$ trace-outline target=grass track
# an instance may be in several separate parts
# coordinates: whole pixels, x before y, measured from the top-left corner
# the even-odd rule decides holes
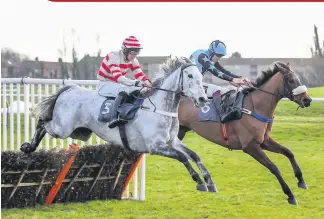
[[[272,136],[281,143],[292,150],[303,172],[309,190],[302,190],[297,187],[297,182],[289,162],[285,157],[267,152],[271,159],[275,162],[282,173],[284,178],[294,193],[299,203],[299,206],[290,206],[275,177],[267,170],[250,157],[240,151],[229,151],[205,140],[192,133],[188,134],[184,141],[190,148],[197,152],[211,173],[219,190],[219,194],[209,193],[202,193],[195,190],[195,186],[184,166],[176,161],[161,157],[147,155],[147,198],[145,202],[129,201],[94,201],[85,203],[69,204],[55,204],[49,207],[39,207],[35,209],[18,209],[2,210],[2,218],[33,218],[37,219],[46,218],[114,218],[311,218],[324,218],[324,189],[322,185],[324,178],[323,174],[324,164],[323,160],[324,154],[323,131],[324,125],[308,124],[282,123],[278,122],[274,124]]]
[[[51,206],[26,209],[2,209],[1,216],[5,218],[15,219],[30,218],[36,219],[63,218],[75,219],[86,218],[155,218],[159,219],[215,218],[257,218],[294,219],[305,218],[320,219],[324,218],[324,177],[323,173],[324,167],[324,136],[323,103],[319,103],[317,107],[299,110],[297,115],[291,113],[295,105],[289,102],[279,104],[276,114],[276,120],[273,126],[272,137],[293,151],[302,171],[309,190],[303,190],[297,187],[297,182],[288,159],[283,156],[267,152],[269,156],[278,167],[287,183],[290,187],[298,200],[299,206],[292,206],[287,203],[285,195],[282,191],[278,182],[272,174],[248,155],[240,151],[230,151],[207,141],[193,133],[189,133],[184,140],[185,144],[199,154],[203,162],[209,170],[217,186],[219,193],[203,193],[195,190],[195,185],[184,166],[176,161],[162,157],[147,155],[147,163],[146,200],[142,202],[134,201],[94,201],[85,203],[69,204],[55,204]]]

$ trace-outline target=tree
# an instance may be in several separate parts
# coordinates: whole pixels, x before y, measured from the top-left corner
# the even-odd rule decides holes
[[[66,79],[68,77],[67,66],[66,68],[66,63],[63,62],[62,58],[59,58],[58,61],[60,65],[61,69],[61,74],[63,79]]]
[[[89,54],[86,54],[82,60],[83,60],[82,63],[82,69],[84,74],[84,78],[85,80],[90,79],[92,79],[89,76],[90,67],[90,63],[89,61],[90,57]]]
[[[10,48],[9,48],[6,47],[1,49],[1,60],[10,60],[12,62],[20,62],[24,60],[30,60],[28,56],[23,54],[21,54],[15,51]]]
[[[101,55],[101,51],[102,53],[100,46],[100,35],[101,34],[97,33],[96,37],[97,47],[98,45],[97,57],[100,57]]]
[[[321,48],[320,43],[319,37],[318,34],[318,30],[316,25],[314,25],[314,34],[313,38],[314,42],[314,48],[315,46],[314,50],[311,46],[311,49],[312,57],[322,57],[320,58],[324,57],[323,53],[324,53],[323,49],[324,47],[324,40],[323,43],[323,48]]]
[[[323,42],[323,46],[321,49],[320,43],[317,26],[315,24],[314,27],[314,35],[313,37],[314,47],[311,47],[311,52],[313,60],[312,61],[313,72],[309,72],[307,73],[307,77],[303,76],[300,77],[303,83],[310,87],[319,86],[323,86],[324,82],[324,54],[324,40]],[[302,75],[302,74],[303,73],[299,74]]]
[[[235,52],[231,54],[230,58],[242,58],[242,57],[241,53],[237,52]]]
[[[78,55],[76,50],[76,46],[75,45],[76,41],[79,41],[79,39],[75,39],[75,30],[72,28],[71,30],[73,43],[72,50],[72,75],[73,79],[80,79],[80,73],[78,65]]]
[[[1,49],[1,69],[6,69],[8,78],[9,77],[13,77],[21,74],[21,72],[16,72],[19,70],[14,66],[21,66],[22,61],[25,60],[29,60],[29,58],[27,55],[21,54],[20,53],[13,50],[10,48],[6,47]]]
[[[67,66],[65,62],[66,58],[67,47],[66,45],[65,36],[63,36],[63,49],[59,49],[58,51],[59,53],[59,57],[58,62],[60,63],[61,71],[61,75],[63,79],[68,78],[68,73]]]

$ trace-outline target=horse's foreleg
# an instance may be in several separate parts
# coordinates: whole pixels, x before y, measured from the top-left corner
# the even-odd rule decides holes
[[[243,147],[243,151],[251,156],[264,166],[270,170],[272,174],[274,174],[278,180],[284,192],[288,197],[288,202],[291,204],[297,205],[297,201],[294,196],[290,189],[284,180],[279,170],[275,164],[271,161],[261,148],[259,144],[253,140],[247,145],[248,146]]]
[[[38,146],[44,136],[45,136],[46,132],[44,128],[44,122],[40,120],[39,120],[37,125],[35,133],[32,139],[31,143],[26,142],[21,145],[20,150],[25,153],[27,153],[34,152]]]
[[[174,148],[167,145],[161,145],[157,146],[154,146],[152,150],[151,149],[150,154],[154,155],[158,155],[175,159],[184,164],[191,176],[194,181],[197,182],[197,190],[202,191],[208,191],[207,187],[206,186],[199,176],[199,174],[194,170],[185,154],[182,153],[184,152],[179,151]]]
[[[298,180],[298,185],[300,188],[307,189],[307,186],[303,178],[302,173],[297,163],[293,153],[287,148],[281,145],[271,138],[270,138],[262,144],[261,145],[262,149],[272,152],[282,154],[288,158],[289,159],[294,171],[294,173],[296,177]]]
[[[188,133],[189,129],[190,131],[191,129],[184,126],[179,125],[181,126],[179,126],[178,138],[181,140],[183,140],[184,136],[185,137],[187,131]]]
[[[217,189],[208,170],[207,169],[201,161],[201,160],[197,153],[188,148],[184,145],[180,143],[181,144],[178,144],[182,151],[185,153],[195,162],[203,176],[205,181],[207,184],[208,191],[213,192],[217,192]]]

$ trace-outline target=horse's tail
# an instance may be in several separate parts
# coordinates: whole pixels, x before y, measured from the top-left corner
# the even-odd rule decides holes
[[[56,93],[52,95],[47,97],[38,104],[33,111],[32,115],[36,117],[38,119],[40,119],[44,121],[48,121],[52,120],[53,112],[56,101],[60,95],[61,94],[66,91],[75,86],[76,85],[70,85],[62,88]]]

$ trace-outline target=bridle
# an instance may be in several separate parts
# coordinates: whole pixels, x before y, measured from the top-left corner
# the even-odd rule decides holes
[[[253,89],[262,91],[263,92],[274,96],[279,98],[280,99],[285,97],[292,101],[294,101],[296,95],[302,94],[303,93],[307,91],[307,89],[305,85],[301,85],[296,88],[292,89],[291,85],[289,85],[288,81],[286,78],[286,77],[295,73],[290,71],[289,73],[283,74],[283,77],[280,82],[280,84],[283,79],[284,81],[284,89],[283,87],[284,93],[282,94],[281,92],[280,94],[279,87],[276,93],[270,92],[254,86],[252,85],[247,84],[246,86]],[[241,84],[240,86],[242,87]]]
[[[159,90],[163,91],[168,92],[179,94],[183,96],[186,96],[183,93],[183,73],[185,69],[192,66],[196,66],[196,65],[192,63],[187,63],[189,64],[185,64],[181,66],[181,70],[179,79],[180,89],[173,91],[175,90],[171,90],[157,87],[149,86],[144,85],[140,90],[146,87],[147,88],[149,88],[153,90]]]
[[[183,92],[183,73],[185,69],[191,66],[196,66],[195,64],[191,63],[187,63],[183,65],[182,65],[178,84],[180,84],[180,88],[177,90],[172,90],[156,87],[146,86],[144,85],[140,90],[136,91],[139,92],[146,87],[146,88],[150,88],[152,90],[159,90],[167,92],[175,93],[177,97],[178,96],[185,96]],[[150,103],[152,104],[154,108],[152,111],[152,112],[156,112],[160,114],[169,116],[173,117],[177,117],[177,113],[172,113],[160,111],[158,112],[155,105],[152,101],[150,97],[151,96],[151,92],[146,95],[148,96],[142,97],[137,96],[133,94],[132,95],[133,97],[139,99],[143,99],[148,98]],[[142,106],[141,109],[147,108],[150,109],[147,107]]]

